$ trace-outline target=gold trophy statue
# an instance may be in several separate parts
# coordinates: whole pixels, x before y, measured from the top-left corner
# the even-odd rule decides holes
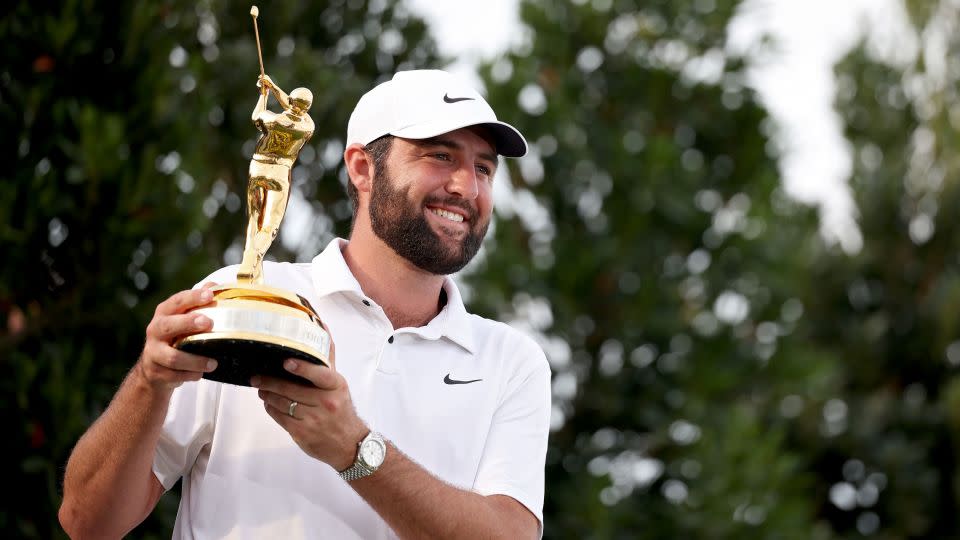
[[[248,213],[245,248],[236,283],[215,286],[213,304],[194,310],[209,317],[214,323],[210,332],[188,336],[177,342],[177,347],[183,350],[217,359],[219,364],[216,370],[205,375],[208,379],[248,386],[250,377],[259,374],[271,375],[291,380],[299,379],[282,368],[282,361],[290,356],[329,366],[330,339],[313,308],[306,299],[297,294],[263,285],[262,266],[264,255],[278,233],[290,193],[291,170],[302,148],[313,134],[314,124],[307,112],[312,103],[312,93],[307,88],[297,88],[287,95],[264,73],[257,23],[258,9],[254,5],[250,12],[253,18],[260,68],[259,87],[260,95],[251,118],[261,133],[250,165],[247,195]],[[271,92],[285,111],[274,114],[266,108]]]

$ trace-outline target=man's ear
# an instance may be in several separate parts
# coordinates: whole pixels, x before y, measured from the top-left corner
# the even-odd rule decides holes
[[[349,180],[359,192],[369,192],[371,188],[374,172],[374,164],[372,158],[367,154],[362,145],[355,143],[347,147],[344,152],[344,161],[348,174]]]

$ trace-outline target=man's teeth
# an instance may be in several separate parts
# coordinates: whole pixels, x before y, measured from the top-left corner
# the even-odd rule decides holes
[[[459,214],[441,209],[431,208],[430,211],[439,216],[456,222],[462,222],[464,218]]]

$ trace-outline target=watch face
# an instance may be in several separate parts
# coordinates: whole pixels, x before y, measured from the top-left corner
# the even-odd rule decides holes
[[[378,468],[382,463],[385,456],[385,447],[381,441],[372,439],[366,441],[361,445],[360,452],[360,456],[364,463],[366,465],[372,468]]]

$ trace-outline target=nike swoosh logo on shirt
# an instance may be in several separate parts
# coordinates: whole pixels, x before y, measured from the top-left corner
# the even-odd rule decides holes
[[[482,381],[482,379],[466,380],[459,380],[451,379],[449,374],[447,374],[444,379],[444,383],[449,385],[466,384]]]
[[[474,100],[474,98],[469,97],[465,97],[451,98],[446,93],[443,97],[443,101],[447,103],[454,103],[462,101],[470,100]]]

